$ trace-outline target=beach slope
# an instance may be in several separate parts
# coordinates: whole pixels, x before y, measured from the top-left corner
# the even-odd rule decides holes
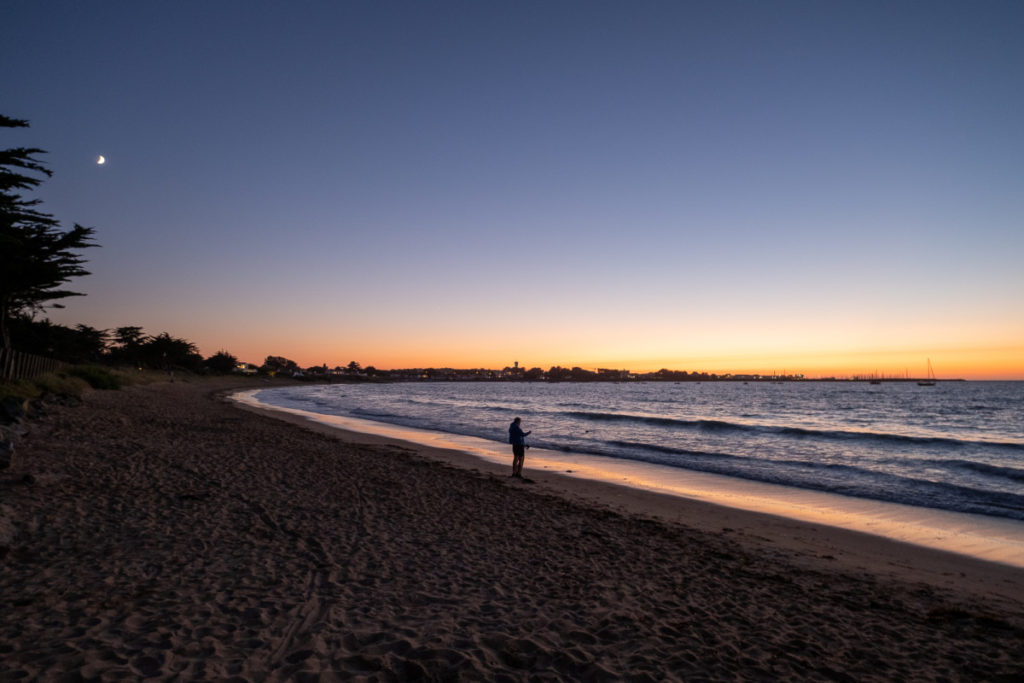
[[[316,431],[240,408],[225,398],[226,380],[166,383],[87,394],[83,407],[52,407],[18,443],[12,468],[0,473],[0,679],[84,679],[387,680],[1000,680],[1024,675],[1024,606],[1020,599],[1021,571],[977,563],[971,586],[992,584],[992,591],[956,589],[956,576],[926,582],[910,550],[906,571],[868,572],[758,535],[758,516],[733,512],[718,518],[715,506],[686,508],[700,520],[660,519],[601,503],[601,495],[560,495],[554,479],[521,484],[488,467],[458,467],[411,446],[339,432]]]

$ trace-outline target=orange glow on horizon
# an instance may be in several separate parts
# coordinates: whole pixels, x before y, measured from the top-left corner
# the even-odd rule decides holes
[[[229,350],[241,360],[259,364],[269,355],[282,355],[305,367],[326,364],[330,367],[343,366],[354,360],[362,366],[385,370],[432,367],[501,369],[518,362],[520,367],[548,369],[552,366],[625,369],[638,373],[652,372],[662,369],[719,374],[802,375],[810,380],[825,377],[850,378],[855,376],[904,377],[924,377],[929,357],[938,379],[996,380],[1024,380],[1024,347],[913,350],[831,353],[756,354],[752,353],[720,354],[706,353],[670,358],[615,357],[597,358],[581,352],[576,358],[565,352],[542,352],[535,348],[528,353],[518,353],[510,349],[474,350],[467,341],[465,345],[438,345],[446,348],[431,348],[419,344],[404,347],[400,344],[372,345],[305,343],[268,347],[263,344],[252,344]],[[207,355],[216,351],[203,348],[202,352]]]

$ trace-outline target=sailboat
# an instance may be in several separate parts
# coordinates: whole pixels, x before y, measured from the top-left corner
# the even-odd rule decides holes
[[[927,379],[918,381],[917,384],[920,386],[935,386],[936,383],[935,376],[929,357],[927,363]]]

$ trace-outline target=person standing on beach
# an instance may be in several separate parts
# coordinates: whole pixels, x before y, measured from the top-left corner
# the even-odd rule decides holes
[[[513,471],[512,476],[522,478],[522,472],[525,456],[525,437],[532,432],[523,432],[521,426],[521,417],[516,417],[509,427],[509,441],[512,445],[513,453]]]

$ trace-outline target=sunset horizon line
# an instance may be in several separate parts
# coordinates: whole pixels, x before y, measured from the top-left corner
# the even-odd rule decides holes
[[[917,364],[890,365],[880,364],[873,367],[852,363],[819,364],[779,363],[773,367],[770,363],[760,364],[688,364],[684,361],[653,363],[649,361],[604,361],[582,360],[572,362],[522,361],[516,359],[500,362],[484,359],[461,362],[432,361],[428,359],[387,359],[382,362],[366,362],[354,356],[349,361],[337,363],[325,361],[307,363],[300,360],[294,361],[303,369],[322,367],[343,368],[355,361],[362,367],[391,372],[415,370],[478,370],[499,371],[517,366],[524,371],[538,368],[547,373],[551,368],[578,368],[594,372],[601,370],[623,371],[636,375],[646,375],[665,370],[675,373],[704,374],[711,376],[799,377],[810,380],[833,379],[841,380],[868,379],[899,381],[927,378],[926,363],[929,358],[936,367],[935,376],[940,381],[1024,381],[1024,368],[996,363],[980,363],[941,356],[924,358]],[[260,356],[255,361],[248,359],[259,354],[233,354],[241,361],[259,366],[268,357],[280,354],[268,354]],[[293,356],[279,355],[290,360]]]

